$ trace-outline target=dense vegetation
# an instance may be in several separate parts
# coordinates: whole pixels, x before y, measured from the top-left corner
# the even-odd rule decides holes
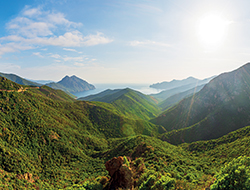
[[[139,190],[158,189],[204,189],[209,187],[214,190],[221,189],[250,189],[249,165],[250,161],[250,126],[248,126],[248,99],[250,79],[247,75],[250,71],[249,64],[231,73],[222,75],[212,81],[194,96],[183,100],[178,104],[170,108],[155,120],[158,125],[149,122],[148,120],[160,113],[160,109],[152,98],[130,89],[108,91],[95,97],[107,102],[77,100],[60,90],[54,90],[47,86],[36,87],[19,85],[4,78],[0,77],[0,189],[56,189],[109,190],[115,186],[111,183],[115,176],[106,170],[105,163],[115,157],[121,156],[123,162],[121,168],[130,174],[129,179],[134,188]],[[205,135],[212,135],[208,132],[218,133],[220,138],[203,141],[195,141]],[[215,124],[221,124],[217,131],[202,127],[210,123]],[[239,124],[239,129],[222,136],[222,131],[226,133],[234,130],[235,124]],[[180,109],[190,107],[190,101],[194,101],[190,110]],[[200,105],[201,98],[206,108]],[[206,109],[210,110],[210,115],[206,113]],[[182,129],[181,124],[187,127]],[[227,97],[223,92],[227,91]]]
[[[232,72],[222,74],[212,80],[200,91],[193,96],[182,100],[181,102],[165,111],[158,117],[152,120],[153,123],[164,126],[166,130],[171,132],[166,134],[163,139],[175,144],[186,142],[191,142],[199,140],[206,140],[220,137],[230,132],[246,126],[250,124],[250,100],[249,102],[250,86],[247,84],[250,84],[250,64],[247,64],[242,67]]]
[[[88,97],[80,98],[78,99],[80,100],[97,101],[109,103],[111,104],[118,110],[123,114],[129,117],[137,117],[141,119],[147,120],[151,119],[155,117],[160,113],[160,109],[156,104],[156,103],[152,97],[143,94],[137,91],[131,90],[133,89],[125,88],[127,89],[113,90],[107,90],[103,92],[96,95],[92,95]]]

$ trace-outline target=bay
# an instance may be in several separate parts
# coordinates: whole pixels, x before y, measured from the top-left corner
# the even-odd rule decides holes
[[[73,93],[77,98],[84,97],[91,95],[97,94],[108,89],[114,90],[115,89],[119,89],[130,88],[132,89],[140,92],[147,95],[150,94],[156,94],[162,91],[162,90],[151,88],[148,86],[151,84],[95,84],[93,85],[97,88],[96,89],[82,92]]]

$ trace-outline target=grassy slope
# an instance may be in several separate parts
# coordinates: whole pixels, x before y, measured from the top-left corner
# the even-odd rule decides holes
[[[206,141],[199,141],[191,143],[185,143],[180,145],[183,149],[188,151],[192,153],[192,155],[196,155],[195,156],[207,158],[207,162],[210,163],[216,162],[217,167],[221,167],[222,164],[230,162],[234,158],[236,158],[240,156],[250,156],[250,126],[249,126],[242,128],[221,137],[220,138]]]
[[[94,176],[98,174],[106,174],[103,164],[103,160],[91,158],[93,152],[102,150],[108,147],[107,139],[114,137],[122,137],[131,136],[139,134],[154,136],[158,135],[158,127],[145,121],[136,119],[130,119],[118,114],[111,106],[104,105],[100,106],[92,102],[75,101],[71,98],[61,91],[53,90],[47,87],[27,89],[25,92],[16,92],[21,86],[1,78],[0,89],[16,90],[13,92],[0,91],[0,137],[0,166],[8,176],[12,178],[2,179],[2,185],[7,183],[17,188],[19,183],[25,183],[14,177],[17,174],[32,173],[37,180],[36,185],[41,188],[46,181],[52,186],[61,187],[70,185],[79,179],[83,180],[87,177]]]
[[[92,95],[88,97],[84,98],[80,98],[80,100],[97,101],[105,102],[111,104],[118,110],[127,117],[138,118],[142,119],[147,120],[151,119],[155,117],[160,113],[160,109],[156,104],[151,98],[152,97],[143,94],[137,91],[127,88],[125,89],[111,90],[107,90],[96,95]]]
[[[206,140],[220,137],[230,132],[250,124],[250,105],[249,98],[250,88],[248,84],[250,83],[250,64],[248,64],[232,72],[223,74],[210,81],[202,90],[191,97],[185,99],[175,106],[167,110],[158,117],[152,120],[152,122],[165,127],[169,131],[174,130],[166,135],[164,139],[176,144],[184,142],[191,142],[199,140]]]
[[[113,157],[126,155],[133,160],[143,160],[145,171],[150,170],[155,175],[161,174],[176,179],[175,189],[203,189],[211,184],[215,180],[213,176],[226,161],[243,154],[249,156],[249,127],[219,139],[215,143],[211,141],[188,144],[181,146],[175,146],[150,136],[157,135],[157,127],[143,120],[129,119],[121,115],[114,105],[100,102],[90,102],[76,101],[62,92],[45,87],[38,89],[29,89],[24,92],[0,92],[0,189],[12,188],[19,189],[57,189],[71,186],[76,183],[81,187],[86,179],[90,180],[100,176],[108,176],[103,163]],[[0,78],[0,89],[19,90],[22,86]],[[32,174],[35,182],[31,183],[17,177],[28,172]],[[202,147],[211,147],[205,149]]]

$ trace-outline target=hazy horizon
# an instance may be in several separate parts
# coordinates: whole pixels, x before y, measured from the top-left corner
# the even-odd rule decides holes
[[[109,0],[105,1],[97,0],[89,1],[85,0],[65,1],[60,2],[52,0],[37,1],[29,0],[18,1],[14,0],[1,2],[0,21],[1,25],[0,46],[0,72],[7,73],[12,73],[27,79],[60,81],[66,75],[75,75],[93,84],[109,84],[113,83],[122,84],[151,84],[164,81],[181,80],[191,76],[199,79],[203,79],[239,68],[250,60],[250,40],[248,36],[250,29],[250,14],[248,10],[250,2],[246,0],[234,1],[230,0],[214,1],[216,0],[166,1],[161,0],[153,1],[118,1]]]

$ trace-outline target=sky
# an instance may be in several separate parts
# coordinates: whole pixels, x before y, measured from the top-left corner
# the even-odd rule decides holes
[[[149,84],[176,79],[184,79],[190,76],[200,79],[206,78],[226,72],[232,71],[250,61],[250,14],[249,10],[250,1],[246,0],[139,0],[43,0],[9,0],[0,2],[0,72],[16,74],[26,79],[59,81],[66,75],[75,75],[93,84],[98,83],[145,83]]]

